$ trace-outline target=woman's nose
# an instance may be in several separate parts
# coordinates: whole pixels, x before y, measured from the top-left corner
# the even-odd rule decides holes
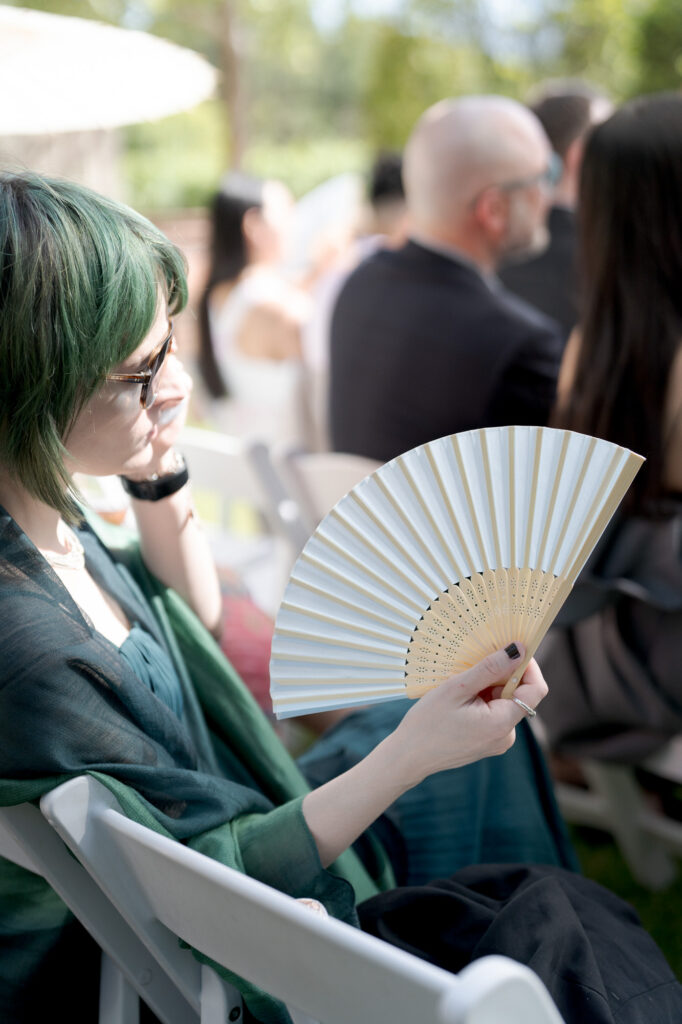
[[[177,352],[177,347],[174,341],[161,370],[159,382],[159,398],[189,395],[193,387],[192,379],[185,369],[183,364]]]

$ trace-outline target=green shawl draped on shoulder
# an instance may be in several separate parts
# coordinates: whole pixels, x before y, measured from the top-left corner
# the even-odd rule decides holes
[[[0,806],[38,800],[45,792],[79,773],[92,773],[114,793],[128,816],[293,896],[317,897],[338,918],[356,924],[355,904],[393,883],[387,862],[377,885],[351,850],[344,853],[328,872],[323,869],[300,808],[308,784],[245,687],[213,640],[180,598],[148,574],[135,543],[118,528],[96,524],[107,550],[88,529],[82,535],[90,572],[121,604],[131,621],[139,621],[169,650],[183,688],[184,712],[183,722],[137,679],[113,645],[94,631],[51,568],[7,513],[0,509],[0,614],[4,632],[0,641]],[[0,986],[8,983],[3,975],[3,951],[11,947],[13,984],[35,971],[36,933],[57,935],[69,919],[63,905],[36,877],[0,859]],[[240,982],[252,1012],[267,1024],[289,1020],[281,1005]],[[21,946],[25,940],[27,953],[22,963]]]

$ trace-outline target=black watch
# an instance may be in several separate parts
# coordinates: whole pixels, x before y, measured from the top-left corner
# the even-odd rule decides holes
[[[189,472],[184,457],[178,455],[178,465],[172,472],[161,475],[156,475],[143,480],[134,480],[121,475],[120,479],[124,490],[132,497],[138,500],[151,501],[158,501],[175,493],[187,484],[189,479]]]

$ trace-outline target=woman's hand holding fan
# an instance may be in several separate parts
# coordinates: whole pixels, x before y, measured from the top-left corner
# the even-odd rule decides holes
[[[516,668],[516,658],[525,654],[521,645],[517,645],[520,653],[512,659],[504,649],[488,656],[472,668],[449,679],[414,703],[394,733],[386,742],[395,744],[395,758],[406,766],[405,771],[411,778],[410,787],[438,771],[454,768],[483,758],[502,754],[512,746],[515,736],[515,727],[526,714],[519,704],[502,698],[502,689]],[[536,662],[531,660],[516,691],[517,698],[534,710],[547,693],[547,685]]]
[[[483,758],[503,754],[514,743],[516,726],[526,714],[518,704],[501,698],[502,689],[525,652],[518,644],[518,650],[510,654],[505,650],[495,652],[467,671],[453,676],[415,702],[396,729],[353,768],[308,794],[303,800],[303,814],[317,845],[323,865],[327,866],[403,793],[434,773],[464,765]],[[547,693],[547,686],[536,663],[531,661],[518,687],[518,698],[534,709]]]

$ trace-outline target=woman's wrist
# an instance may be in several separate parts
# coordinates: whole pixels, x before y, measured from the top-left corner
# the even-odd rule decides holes
[[[172,448],[159,459],[153,472],[144,475],[124,476],[120,478],[125,491],[134,499],[145,501],[157,501],[176,493],[188,483],[189,473],[184,458]]]
[[[401,729],[401,722],[375,749],[388,767],[393,782],[402,792],[406,792],[424,780],[428,774],[428,770],[416,761],[420,759],[406,730]]]
[[[184,465],[184,458],[174,447],[170,447],[154,459],[152,463],[141,469],[121,474],[121,478],[139,482],[155,479],[173,473]]]

